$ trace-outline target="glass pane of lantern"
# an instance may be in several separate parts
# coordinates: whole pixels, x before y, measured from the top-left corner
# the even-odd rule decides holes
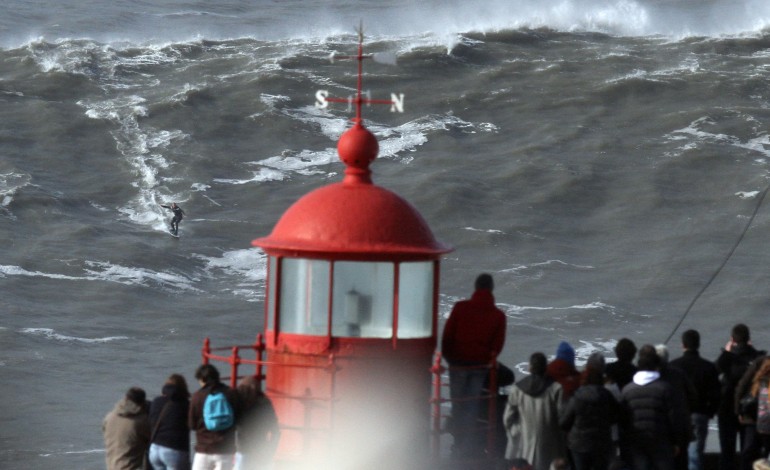
[[[355,337],[388,338],[392,337],[394,284],[394,264],[385,262],[336,262],[334,268],[333,316],[332,335],[340,337]]]
[[[277,274],[277,258],[269,255],[268,276],[268,289],[265,324],[266,330],[273,330],[273,323],[276,296]]]
[[[404,262],[399,265],[399,279],[398,338],[423,338],[432,336],[433,318],[433,302],[434,262]]]
[[[328,309],[329,277],[330,266],[329,261],[287,258],[282,258],[282,275],[280,305],[280,328],[282,332],[315,335],[327,335]]]

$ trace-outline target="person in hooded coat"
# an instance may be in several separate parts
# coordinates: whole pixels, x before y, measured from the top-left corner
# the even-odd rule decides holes
[[[555,359],[548,364],[546,373],[550,377],[561,384],[563,391],[562,397],[565,402],[569,400],[572,395],[580,385],[580,374],[575,366],[575,352],[572,346],[564,340],[558,345]]]
[[[150,405],[150,423],[153,429],[149,457],[154,470],[188,470],[190,466],[190,431],[187,423],[190,395],[186,381],[181,374],[171,374],[162,387],[162,395],[155,398]]]
[[[688,434],[689,416],[670,382],[661,379],[659,370],[661,361],[653,345],[644,345],[639,349],[637,366],[639,370],[634,376],[632,382],[625,386],[622,391],[621,433],[623,444],[631,461],[626,463],[636,470],[673,470],[675,466],[675,455],[680,452],[686,452],[686,448],[681,448],[681,443],[685,442]]]
[[[506,316],[496,305],[493,293],[494,283],[491,274],[483,273],[477,277],[474,285],[475,290],[470,299],[462,300],[455,304],[444,327],[441,343],[442,355],[449,365],[449,375],[450,395],[452,402],[452,413],[450,429],[454,439],[453,456],[462,459],[478,456],[484,452],[484,435],[476,431],[476,423],[483,407],[482,390],[490,366],[503,349],[506,333]]]
[[[612,393],[604,385],[605,358],[601,353],[593,353],[588,359],[585,370],[581,375],[581,385],[566,406],[560,417],[560,425],[564,431],[568,433],[567,441],[574,465],[575,470],[607,470],[613,458],[614,446],[612,435],[612,426],[619,420],[620,406]]]
[[[515,384],[508,398],[503,419],[508,438],[505,458],[509,461],[524,459],[531,464],[534,470],[548,470],[554,459],[566,457],[567,453],[565,436],[559,425],[559,416],[562,405],[562,386],[546,375],[547,359],[543,353],[537,352],[530,357],[529,366],[530,375]]]
[[[150,437],[150,425],[145,391],[138,387],[132,387],[105,417],[102,426],[106,451],[106,470],[142,470],[149,445]]]

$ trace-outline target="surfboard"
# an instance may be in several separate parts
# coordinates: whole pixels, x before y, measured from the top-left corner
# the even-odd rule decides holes
[[[181,236],[177,233],[176,233],[169,231],[169,234],[174,238],[179,239],[180,237]]]

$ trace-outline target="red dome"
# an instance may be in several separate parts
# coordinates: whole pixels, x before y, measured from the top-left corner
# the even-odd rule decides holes
[[[378,143],[373,134],[357,120],[355,125],[343,133],[337,145],[341,159],[347,166],[343,182],[320,188],[304,196],[287,210],[275,226],[270,236],[256,239],[251,245],[262,247],[269,254],[319,258],[377,260],[412,259],[434,259],[451,249],[435,239],[428,225],[414,207],[394,193],[371,183],[369,165],[377,157]]]
[[[435,239],[428,225],[414,207],[393,192],[369,183],[355,182],[341,182],[320,188],[304,196],[287,210],[275,226],[270,236],[254,240],[251,244],[261,247],[269,253],[340,259],[348,258],[374,260],[379,259],[410,258],[433,259],[451,249]]]

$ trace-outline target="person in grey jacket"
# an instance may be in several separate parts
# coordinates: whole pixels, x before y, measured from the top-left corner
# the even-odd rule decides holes
[[[505,458],[509,461],[524,459],[531,465],[533,470],[548,470],[552,462],[558,458],[564,458],[567,454],[565,437],[558,420],[562,404],[562,386],[546,375],[547,359],[543,353],[537,352],[530,357],[529,366],[530,375],[515,384],[508,398],[503,419],[508,438]]]

